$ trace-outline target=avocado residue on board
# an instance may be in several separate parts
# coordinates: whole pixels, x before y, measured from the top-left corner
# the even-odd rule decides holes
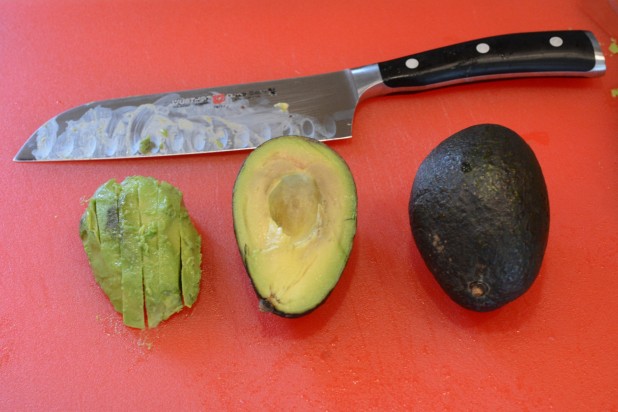
[[[611,42],[609,46],[609,50],[611,54],[618,54],[618,44],[616,40],[617,39],[611,38]]]
[[[122,314],[125,325],[137,328],[154,327],[184,307],[191,307],[197,299],[201,277],[201,237],[193,225],[182,200],[182,194],[168,182],[160,182],[151,177],[131,176],[119,184],[113,179],[102,185],[90,200],[80,222],[80,236],[96,280],[110,300],[115,310]]]

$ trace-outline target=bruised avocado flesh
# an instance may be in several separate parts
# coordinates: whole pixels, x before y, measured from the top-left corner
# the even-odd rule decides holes
[[[313,139],[295,136],[284,136],[267,141],[249,155],[238,174],[233,193],[233,209],[234,227],[238,245],[245,266],[259,299],[261,309],[286,317],[297,317],[312,311],[324,301],[337,283],[349,257],[356,229],[357,196],[353,177],[345,161],[325,144]]]
[[[125,324],[137,328],[154,327],[186,306],[192,306],[198,295],[201,276],[201,238],[192,223],[182,201],[182,194],[173,186],[165,182],[160,182],[150,177],[132,176],[119,183],[112,179],[101,186],[90,200],[80,224],[80,235],[96,280],[110,300],[117,311],[121,313]]]
[[[516,299],[529,289],[539,272],[547,242],[549,227],[549,203],[547,189],[541,168],[532,150],[521,137],[511,130],[498,125],[482,124],[462,130],[439,144],[423,161],[414,180],[409,206],[409,210],[413,236],[423,259],[439,284],[454,301],[465,308],[477,311],[488,311],[496,309]]]

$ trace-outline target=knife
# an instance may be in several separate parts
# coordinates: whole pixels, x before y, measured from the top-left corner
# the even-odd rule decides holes
[[[94,102],[73,108],[49,120],[33,133],[15,157],[15,161],[50,161],[107,159],[178,155],[250,149],[273,137],[292,134],[328,140],[351,137],[354,112],[359,102],[369,97],[404,92],[415,92],[462,83],[521,77],[556,76],[595,77],[605,73],[605,60],[598,42],[591,32],[571,30],[507,34],[464,42],[379,63],[320,75],[160,94],[147,95]]]

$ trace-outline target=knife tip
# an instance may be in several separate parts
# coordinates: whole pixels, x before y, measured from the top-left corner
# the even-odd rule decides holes
[[[35,160],[35,159],[32,154],[32,151],[30,150],[25,146],[24,145],[17,153],[13,158],[14,163],[15,162],[27,162]]]

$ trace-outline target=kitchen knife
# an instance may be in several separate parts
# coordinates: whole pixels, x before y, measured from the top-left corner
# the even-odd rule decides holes
[[[320,75],[178,92],[124,98],[94,102],[73,108],[51,119],[34,132],[15,157],[14,161],[48,161],[104,159],[163,156],[250,149],[273,137],[294,134],[327,140],[351,137],[353,114],[359,101],[373,96],[404,92],[414,92],[467,82],[534,76],[567,76],[590,77],[602,75],[605,71],[605,60],[598,42],[591,32],[574,30],[521,33],[489,37],[435,49],[380,63]]]

